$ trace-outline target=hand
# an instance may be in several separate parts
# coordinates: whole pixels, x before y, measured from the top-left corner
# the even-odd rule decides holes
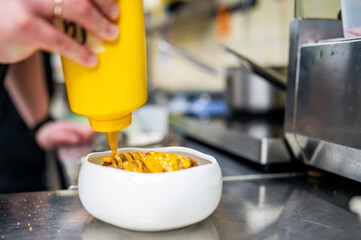
[[[42,149],[47,150],[54,150],[60,146],[69,145],[75,145],[88,143],[94,138],[96,134],[88,125],[76,123],[61,121],[55,121],[44,124],[36,133],[35,138],[38,144]]]
[[[98,60],[95,54],[85,47],[53,26],[50,20],[53,16],[54,8],[55,4],[54,0],[0,0],[0,62],[5,63],[12,63],[17,62],[26,58],[38,50],[54,51],[59,53],[64,56],[85,66],[95,66]],[[119,28],[114,24],[107,19],[116,19],[119,14],[119,9],[113,0],[63,0],[61,18],[76,22],[102,40],[112,40],[116,39],[119,33]]]

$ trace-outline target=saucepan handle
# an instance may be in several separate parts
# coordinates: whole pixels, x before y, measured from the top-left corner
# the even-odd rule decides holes
[[[273,85],[273,86],[285,91],[286,90],[286,86],[285,81],[286,83],[286,77],[275,71],[270,69],[266,69],[257,64],[248,58],[244,56],[232,49],[224,45],[220,45],[221,48],[227,52],[230,53],[238,58],[244,62],[246,62],[248,67],[249,66],[250,66],[250,70],[259,75],[260,76],[262,76],[264,80]]]

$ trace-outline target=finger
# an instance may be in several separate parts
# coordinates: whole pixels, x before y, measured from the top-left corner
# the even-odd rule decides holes
[[[57,143],[68,144],[72,143],[73,144],[87,143],[91,140],[90,136],[86,136],[83,132],[79,131],[76,129],[62,129],[60,126],[57,132],[59,133],[53,138],[57,140]]]
[[[58,125],[56,126],[62,129],[62,131],[70,131],[74,133],[78,134],[79,138],[85,143],[90,141],[94,138],[97,133],[91,129],[89,125],[84,124],[80,123],[68,122],[62,122],[60,121],[55,123]]]
[[[109,18],[114,20],[118,18],[120,11],[118,5],[112,0],[93,0],[93,1],[101,10],[105,15],[109,17]]]
[[[87,132],[82,132],[81,134],[81,138],[83,143],[87,143],[93,140],[98,133],[94,131],[89,131]]]
[[[79,136],[75,133],[66,131],[67,132],[61,132],[52,137],[51,141],[53,147],[57,147],[60,145],[78,144],[81,143],[81,140]]]
[[[60,128],[64,130],[71,131],[84,132],[93,131],[88,124],[81,123],[77,122],[67,121],[55,121],[54,124],[56,124],[58,128]]]
[[[58,52],[61,55],[80,64],[85,66],[92,67],[96,66],[98,62],[97,56],[88,49],[79,43],[60,31],[56,29],[50,24],[43,20],[39,18],[35,18],[32,25],[28,29],[28,34],[29,39],[33,39],[39,46],[41,48],[48,51]]]
[[[113,40],[117,38],[119,33],[119,29],[116,25],[112,23],[100,13],[94,5],[88,0],[64,0],[63,4],[63,8],[62,17],[69,20],[75,21],[84,27],[95,35],[104,40]]]
[[[40,128],[36,136],[36,140],[40,147],[46,150],[52,150],[62,145],[69,145],[80,144],[81,140],[78,135],[70,131],[63,131],[56,126],[56,124],[50,123],[45,125],[43,126],[45,127]]]
[[[106,40],[113,40],[117,38],[119,33],[119,30],[117,26],[109,21],[98,9],[96,5],[92,1],[88,0],[63,0],[61,17],[67,20],[74,21],[76,22],[88,30],[101,39]],[[46,17],[53,17],[55,4],[54,0],[32,0],[34,1],[29,1],[29,5],[39,14],[43,15]],[[113,2],[112,0],[97,0],[96,4],[99,5],[99,2],[105,2],[101,7],[101,11],[110,11],[109,9],[113,8],[112,3],[106,3],[110,1]]]

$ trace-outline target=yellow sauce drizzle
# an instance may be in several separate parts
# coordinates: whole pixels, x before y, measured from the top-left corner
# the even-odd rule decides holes
[[[112,156],[115,156],[116,155],[116,151],[118,147],[118,141],[119,131],[116,131],[112,132],[106,132],[106,136],[111,150],[112,152]]]
[[[186,169],[192,167],[198,166],[197,162],[192,159],[187,157],[183,157],[175,153],[167,153],[150,151],[146,153],[140,152],[123,152],[118,155],[113,155],[113,154],[109,157],[103,157],[103,165],[135,172],[157,173],[164,172],[177,171],[182,169]]]

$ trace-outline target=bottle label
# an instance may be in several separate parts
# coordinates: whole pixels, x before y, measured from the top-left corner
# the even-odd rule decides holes
[[[57,18],[55,19],[54,20],[54,24],[57,28],[65,33],[69,36],[76,40],[83,45],[84,45],[88,48],[95,53],[100,53],[105,51],[105,48],[101,40],[89,32],[79,25],[73,22],[64,20]]]

